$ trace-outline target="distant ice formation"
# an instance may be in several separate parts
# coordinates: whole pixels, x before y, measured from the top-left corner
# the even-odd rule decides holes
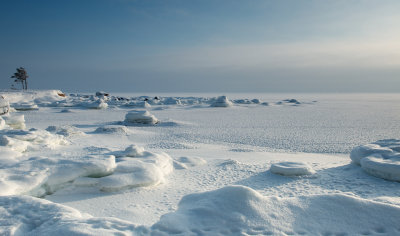
[[[350,156],[353,163],[360,165],[363,170],[368,173],[376,177],[394,181],[400,181],[400,140],[392,139],[388,139],[384,140],[380,140],[370,144],[363,145],[356,147],[351,151]]]
[[[231,101],[229,101],[229,99],[225,96],[221,96],[217,98],[216,99],[211,105],[213,107],[229,107],[233,105]]]
[[[281,163],[276,163],[271,165],[270,171],[275,174],[283,175],[288,176],[293,176],[310,175],[315,173],[311,166],[303,162],[279,162]]]

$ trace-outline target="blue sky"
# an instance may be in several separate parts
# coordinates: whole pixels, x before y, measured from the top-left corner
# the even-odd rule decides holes
[[[278,1],[260,0],[243,1],[207,0],[174,0],[170,1],[132,0],[73,0],[69,1],[53,0],[2,0],[0,4],[0,75],[2,79],[1,88],[9,88],[12,82],[10,78],[16,67],[23,66],[28,69],[30,87],[37,89],[59,89],[67,91],[158,92],[398,92],[400,88],[400,1],[394,0],[325,0],[282,0]]]

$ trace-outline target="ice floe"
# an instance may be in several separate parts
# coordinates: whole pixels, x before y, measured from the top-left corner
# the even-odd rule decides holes
[[[280,163],[275,163],[271,165],[270,171],[275,174],[283,175],[288,176],[293,176],[310,175],[315,173],[311,166],[306,163],[302,162],[278,162]]]
[[[363,145],[356,147],[351,151],[350,156],[353,163],[360,165],[363,170],[368,173],[376,177],[394,181],[400,181],[400,140],[392,139],[388,139],[384,140],[380,140],[370,144]]]

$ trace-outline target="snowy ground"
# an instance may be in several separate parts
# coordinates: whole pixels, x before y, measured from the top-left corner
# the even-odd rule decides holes
[[[387,142],[358,147],[384,139],[399,139],[400,121],[400,95],[388,94],[306,94],[274,94],[270,95],[250,94],[231,94],[226,98],[207,94],[187,96],[166,95],[142,97],[123,94],[117,96],[68,94],[64,95],[59,91],[38,91],[29,93],[1,92],[9,101],[12,113],[3,116],[4,126],[0,133],[0,234],[22,235],[87,234],[91,235],[106,234],[162,235],[166,234],[199,235],[400,235],[398,220],[400,216],[399,156],[400,146],[397,141]]]

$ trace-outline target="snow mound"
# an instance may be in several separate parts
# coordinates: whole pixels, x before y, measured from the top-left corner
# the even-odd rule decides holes
[[[12,128],[15,129],[25,129],[26,127],[25,122],[24,115],[12,114],[8,114],[2,117],[4,118],[6,124]]]
[[[279,163],[275,163],[271,165],[270,171],[275,174],[283,175],[288,176],[293,176],[310,175],[315,173],[315,172],[312,168],[312,167],[305,163],[301,162],[281,162]]]
[[[199,166],[207,164],[207,162],[203,159],[199,157],[181,157],[176,160],[174,160],[174,165],[175,169],[187,169],[191,167]]]
[[[149,230],[143,227],[138,227],[131,223],[114,218],[103,218],[93,217],[87,214],[81,214],[78,210],[58,204],[42,199],[33,198],[28,196],[13,196],[9,197],[0,197],[0,235],[41,235],[45,236],[56,235],[147,235]]]
[[[213,107],[229,107],[233,105],[231,101],[230,102],[226,96],[221,96],[217,98],[216,99],[211,105]]]
[[[350,156],[352,162],[358,165],[361,165],[361,168],[366,172],[376,177],[394,181],[400,181],[400,140],[392,139],[385,140],[380,140],[376,142],[369,144],[363,145],[356,147],[351,151]]]
[[[85,133],[72,126],[49,126],[46,130],[52,133],[53,133],[67,137],[76,136],[80,136],[85,135]]]
[[[93,101],[91,101],[83,103],[82,105],[87,108],[92,109],[106,109],[108,106],[107,102],[103,99],[98,99],[92,102]]]
[[[96,177],[96,178],[108,175],[112,173],[116,166],[114,156],[85,156],[87,157],[71,158],[33,158],[19,162],[11,166],[1,166],[0,171],[0,189],[2,189],[0,195],[4,196],[6,195],[27,194],[35,196],[42,196],[53,193],[67,183],[72,181],[80,177],[85,176]]]
[[[125,122],[127,124],[146,124],[153,125],[159,123],[159,121],[155,116],[151,114],[148,111],[134,110],[126,114],[124,123]]]
[[[123,151],[118,154],[115,155],[118,157],[124,157],[122,156],[131,157],[138,157],[143,156],[145,149],[136,145],[130,145]]]
[[[188,195],[182,198],[176,212],[170,213],[161,217],[160,221],[151,227],[153,234],[158,235],[280,235],[366,235],[375,234],[398,235],[399,231],[398,220],[400,216],[400,208],[393,205],[384,204],[339,194],[306,196],[292,198],[264,197],[254,190],[243,186],[231,186],[213,191]]]
[[[130,131],[127,127],[118,125],[105,125],[107,126],[98,127],[94,132],[94,133],[105,134],[126,134],[130,133]]]

